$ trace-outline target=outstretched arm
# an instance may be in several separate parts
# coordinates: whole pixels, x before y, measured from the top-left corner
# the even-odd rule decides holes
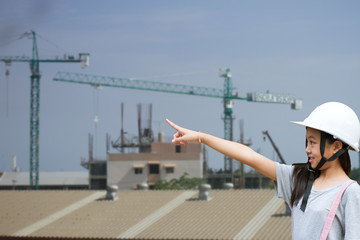
[[[189,142],[194,142],[198,143],[200,142],[229,157],[245,164],[255,169],[264,175],[271,179],[276,181],[276,167],[275,162],[258,153],[254,151],[250,148],[242,144],[220,138],[207,134],[200,132],[193,131],[179,126],[170,121],[171,120],[166,119],[167,123],[173,128],[177,131],[174,135],[172,141],[173,143],[185,145]]]

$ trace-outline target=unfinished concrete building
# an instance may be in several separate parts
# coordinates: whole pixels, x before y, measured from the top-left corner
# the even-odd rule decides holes
[[[201,144],[189,144],[185,146],[178,145],[178,146],[171,143],[153,142],[151,145],[151,152],[141,153],[108,153],[108,184],[115,184],[121,189],[132,189],[137,188],[137,184],[147,183],[150,187],[160,180],[170,180],[174,178],[180,178],[185,172],[189,174],[188,177],[192,177],[203,178],[203,166],[204,162]]]

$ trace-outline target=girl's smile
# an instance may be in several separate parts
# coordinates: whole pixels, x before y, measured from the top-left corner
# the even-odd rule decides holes
[[[315,168],[322,157],[320,151],[320,141],[321,137],[320,131],[312,128],[306,128],[306,147],[305,151],[308,156],[308,161],[311,165],[312,168]]]

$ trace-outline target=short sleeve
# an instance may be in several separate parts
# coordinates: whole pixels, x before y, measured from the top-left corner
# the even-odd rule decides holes
[[[345,212],[345,239],[360,239],[360,220],[359,222],[360,216],[360,188],[359,184],[355,182],[355,183],[351,184],[346,191],[345,191],[341,202],[344,208]]]
[[[293,174],[293,168],[292,166],[278,163],[276,163],[276,174],[277,180],[275,183],[275,190],[277,197],[281,198],[286,201],[288,205],[290,205],[291,193],[292,193],[293,185],[292,172]]]

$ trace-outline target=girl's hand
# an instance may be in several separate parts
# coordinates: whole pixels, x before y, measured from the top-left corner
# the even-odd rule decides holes
[[[173,136],[173,138],[172,142],[177,144],[186,145],[190,142],[200,143],[201,142],[200,133],[198,132],[183,128],[177,125],[170,121],[171,120],[166,119],[166,122],[173,128],[177,131]]]

